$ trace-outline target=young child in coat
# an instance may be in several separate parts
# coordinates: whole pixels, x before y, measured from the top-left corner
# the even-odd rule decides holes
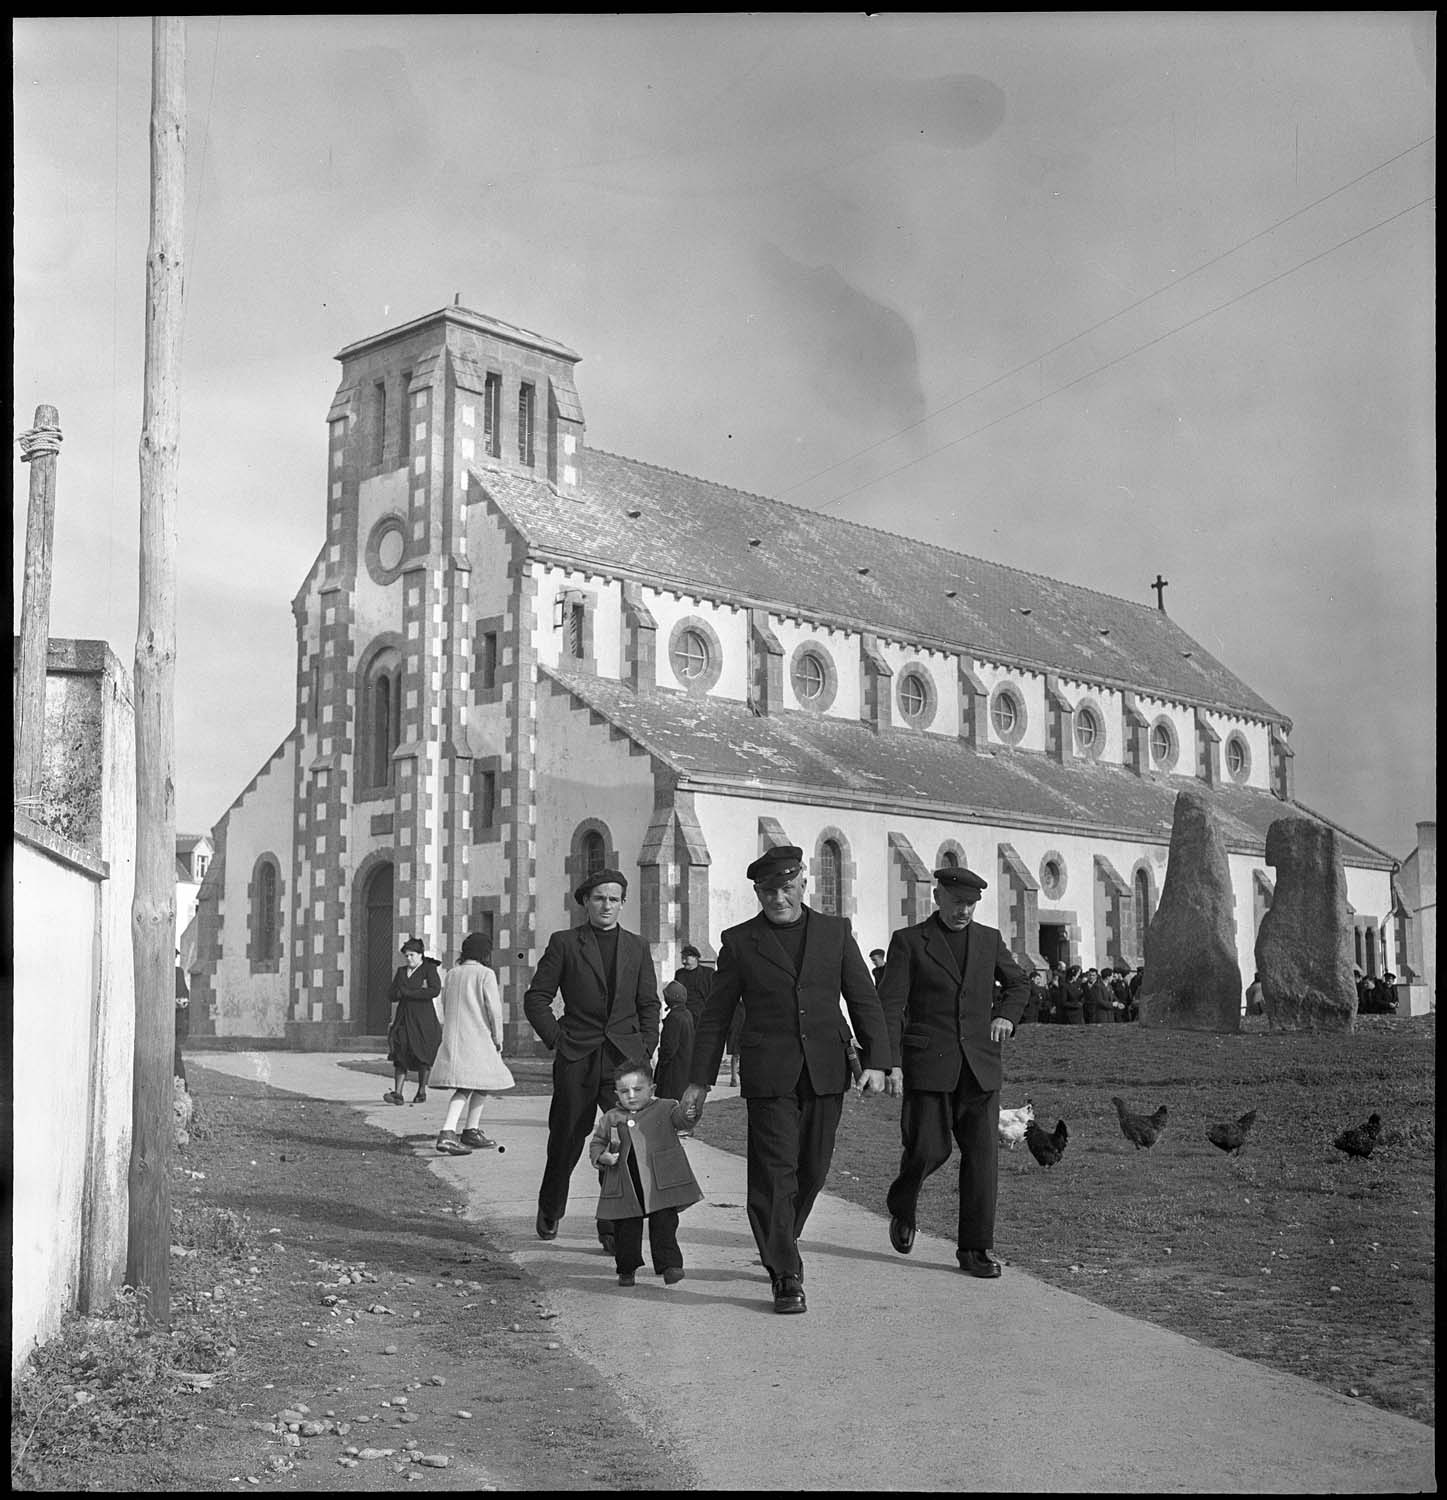
[[[597,1219],[614,1222],[616,1268],[619,1286],[635,1286],[635,1272],[643,1264],[642,1245],[643,1226],[646,1219],[653,1268],[669,1287],[684,1279],[683,1260],[677,1237],[679,1211],[703,1197],[677,1132],[690,1129],[692,1124],[674,1099],[655,1097],[652,1069],[646,1061],[633,1060],[620,1064],[613,1077],[619,1105],[600,1116],[589,1145],[589,1160],[603,1171]]]

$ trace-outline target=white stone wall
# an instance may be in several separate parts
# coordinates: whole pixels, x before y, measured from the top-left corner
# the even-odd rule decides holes
[[[890,680],[890,724],[900,728],[911,728],[911,722],[903,713],[900,702],[901,683],[907,673],[914,672],[927,680],[933,696],[934,712],[928,723],[922,726],[923,731],[958,738],[960,723],[960,708],[957,658],[956,654],[918,648],[893,642],[880,641],[877,649],[894,674]]]
[[[718,639],[720,674],[709,695],[744,702],[748,698],[749,618],[746,610],[719,604],[711,600],[645,588],[641,592],[641,599],[655,621],[655,685],[675,691],[685,689],[686,683],[678,674],[670,657],[669,648],[672,632],[682,621],[703,621]],[[623,628],[628,629],[625,617]]]
[[[215,1028],[217,1036],[284,1036],[290,987],[294,770],[295,742],[289,740],[285,748],[262,769],[253,787],[232,807],[227,820],[224,881],[220,910],[222,954],[214,974]],[[276,973],[253,973],[248,953],[249,887],[257,859],[266,851],[276,856],[280,872],[280,963]],[[303,962],[311,962],[315,955],[306,955]],[[326,850],[315,857],[326,859]]]
[[[1047,714],[1043,674],[1003,664],[977,660],[975,669],[976,675],[988,691],[992,708],[996,689],[1007,683],[1012,687],[1018,700],[1024,707],[1027,722],[1023,735],[1014,740],[1002,739],[995,727],[993,713],[987,710],[986,737],[990,744],[1014,744],[1016,748],[1045,753],[1047,741]]]
[[[861,715],[861,642],[858,632],[830,629],[802,620],[771,615],[769,626],[782,648],[782,678],[783,706],[786,710],[807,712],[796,695],[791,669],[797,650],[806,646],[815,648],[832,667],[835,677],[836,688],[833,700],[824,712],[828,717],[858,720]]]
[[[92,1030],[96,1014],[96,936],[100,881],[18,838],[13,843],[14,950],[12,1123],[16,1142],[32,1144],[15,1152],[12,1207],[12,1376],[35,1345],[55,1335],[65,1312],[77,1305],[81,1285],[84,1214],[92,1092],[105,1081],[93,1077]],[[125,1145],[128,1158],[130,1110],[127,1099]],[[123,1269],[125,1244],[123,1233],[119,1247]]]
[[[558,598],[571,590],[579,590],[593,599],[593,652],[597,675],[616,679],[622,675],[622,620],[621,583],[598,575],[541,564],[534,564],[534,575],[537,585],[534,644],[540,663],[550,667],[570,665],[562,656],[564,630],[554,625]]]
[[[1060,692],[1076,711],[1087,705],[1093,709],[1101,729],[1101,736],[1093,748],[1097,753],[1082,755],[1075,743],[1070,750],[1078,759],[1095,760],[1105,764],[1123,765],[1125,760],[1123,703],[1120,691],[1070,679],[1060,679]]]
[[[572,885],[564,866],[577,827],[589,817],[604,822],[630,884],[623,926],[638,931],[638,856],[653,812],[653,775],[649,756],[631,754],[628,741],[610,733],[606,725],[590,724],[588,710],[577,708],[570,697],[544,688],[538,699],[535,827],[538,857],[534,884],[538,951],[529,957],[535,963],[550,932],[571,925]]]
[[[1270,792],[1270,731],[1266,723],[1204,709],[1201,716],[1219,736],[1221,780],[1223,785],[1237,785]],[[1239,781],[1231,775],[1228,767],[1227,752],[1228,742],[1233,735],[1239,736],[1246,746],[1249,764],[1245,778]]]
[[[1151,731],[1159,719],[1167,721],[1174,733],[1177,746],[1176,760],[1168,770],[1157,764],[1153,756],[1150,760],[1150,770],[1189,780],[1199,775],[1199,764],[1196,747],[1195,722],[1194,710],[1184,705],[1144,695],[1136,695],[1136,707],[1146,721],[1147,748]]]

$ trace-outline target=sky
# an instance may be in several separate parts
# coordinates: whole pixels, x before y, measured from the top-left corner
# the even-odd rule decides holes
[[[323,540],[326,426],[341,347],[455,301],[573,347],[589,445],[1151,605],[1159,573],[1171,617],[1293,722],[1297,799],[1402,859],[1435,813],[1435,20],[1432,11],[857,15],[198,17],[186,21],[188,135],[179,521],[176,730],[178,830],[209,830],[286,736],[294,718],[294,597]],[[41,402],[61,413],[51,636],[105,639],[129,669],[136,641],[151,38],[146,18],[14,20],[14,432],[28,429]],[[19,627],[28,471],[15,453],[14,618]]]

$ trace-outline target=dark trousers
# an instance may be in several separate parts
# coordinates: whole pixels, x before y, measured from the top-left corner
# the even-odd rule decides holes
[[[815,1095],[804,1068],[792,1094],[747,1099],[747,1215],[764,1265],[772,1277],[801,1273],[802,1265],[796,1242],[827,1176],[842,1108],[843,1094]]]
[[[566,1212],[570,1180],[594,1126],[597,1113],[613,1108],[618,1101],[610,1075],[624,1057],[608,1044],[574,1061],[555,1053],[553,1064],[553,1093],[549,1113],[546,1161],[538,1198],[539,1211],[550,1218],[561,1219]],[[599,1234],[612,1233],[612,1222],[599,1220]]]
[[[642,1249],[643,1225],[647,1223],[651,1261],[655,1272],[661,1274],[666,1269],[683,1267],[683,1258],[678,1242],[679,1210],[670,1208],[657,1210],[650,1214],[613,1221],[612,1228],[615,1238],[615,1264],[619,1274],[635,1271],[644,1264]]]
[[[960,1149],[957,1249],[993,1249],[998,1173],[999,1090],[982,1090],[967,1062],[962,1061],[961,1076],[953,1093],[905,1089],[901,1112],[902,1155],[899,1175],[889,1189],[886,1201],[890,1214],[914,1226],[918,1196],[925,1179],[949,1160],[953,1141]]]

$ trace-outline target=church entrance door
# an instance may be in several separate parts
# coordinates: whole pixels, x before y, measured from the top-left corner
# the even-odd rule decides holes
[[[394,874],[391,864],[380,865],[368,878],[363,903],[365,929],[363,974],[365,1035],[384,1035],[389,1027],[390,1017],[389,989],[397,958],[393,932]]]

